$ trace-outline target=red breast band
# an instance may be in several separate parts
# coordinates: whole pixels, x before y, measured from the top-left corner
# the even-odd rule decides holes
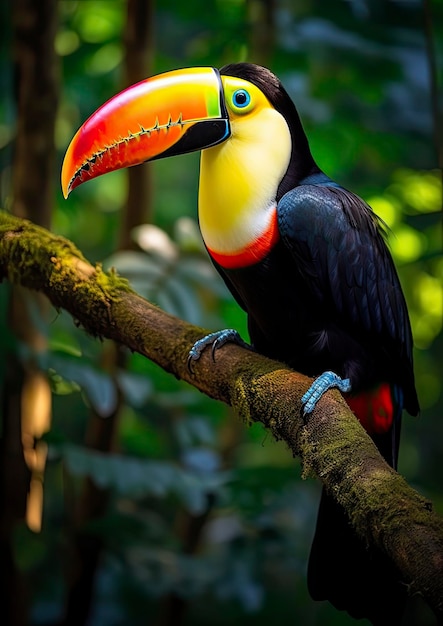
[[[209,248],[207,248],[212,258],[222,267],[228,269],[234,269],[249,266],[259,262],[266,256],[279,239],[279,235],[277,215],[277,210],[275,206],[272,212],[270,223],[266,231],[251,243],[241,250],[230,254],[217,252]]]

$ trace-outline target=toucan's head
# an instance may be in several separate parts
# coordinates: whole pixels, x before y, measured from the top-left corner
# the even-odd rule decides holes
[[[207,67],[176,70],[150,78],[128,88],[105,103],[83,124],[74,137],[67,151],[62,168],[62,187],[65,197],[81,183],[111,171],[159,158],[205,149],[236,139],[243,143],[261,142],[264,150],[267,145],[283,151],[278,196],[285,192],[311,171],[314,165],[295,107],[278,79],[267,69],[251,64],[242,63],[226,66],[220,71]]]

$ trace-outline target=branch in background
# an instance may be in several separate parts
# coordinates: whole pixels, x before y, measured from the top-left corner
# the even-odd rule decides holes
[[[165,370],[186,381],[209,396],[231,405],[247,421],[260,421],[279,439],[284,440],[293,453],[301,457],[305,473],[314,472],[347,513],[356,531],[371,545],[376,545],[388,555],[410,585],[410,593],[420,593],[439,617],[443,619],[443,522],[432,510],[431,504],[408,486],[404,479],[385,463],[374,445],[337,392],[328,392],[319,402],[306,424],[301,417],[301,397],[310,386],[311,380],[274,361],[235,345],[226,346],[218,352],[216,364],[207,353],[196,363],[194,374],[187,369],[187,356],[192,344],[206,332],[165,313],[133,292],[125,281],[114,273],[106,274],[99,267],[92,267],[70,241],[53,235],[44,229],[0,212],[0,277],[45,293],[56,308],[64,308],[93,335],[110,338],[147,357]]]

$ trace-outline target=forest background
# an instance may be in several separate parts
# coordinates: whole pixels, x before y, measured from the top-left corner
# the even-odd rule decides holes
[[[72,240],[91,262],[117,268],[140,294],[181,318],[206,328],[235,327],[247,338],[245,318],[212,268],[203,249],[196,221],[198,155],[193,154],[117,172],[84,185],[64,201],[59,185],[60,162],[72,136],[89,114],[120,89],[149,75],[181,67],[249,61],[269,66],[281,79],[297,105],[316,160],[327,174],[366,199],[392,230],[389,241],[407,298],[415,341],[415,369],[422,410],[419,419],[404,417],[399,472],[443,514],[443,396],[441,163],[442,159],[441,77],[443,1],[333,0],[248,0],[142,1],[11,0],[0,5],[1,34],[0,67],[0,206]],[[8,624],[156,624],[255,624],[349,625],[353,621],[326,604],[313,603],[306,592],[305,571],[320,489],[318,480],[302,480],[300,464],[282,442],[275,442],[261,425],[245,426],[227,406],[211,400],[142,357],[112,343],[91,338],[64,311],[55,311],[39,296],[4,282],[0,287],[2,439],[1,491],[2,501],[2,610]],[[433,617],[420,605],[404,624],[433,625]]]

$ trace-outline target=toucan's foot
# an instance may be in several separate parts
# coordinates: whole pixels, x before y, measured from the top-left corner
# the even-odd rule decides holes
[[[351,386],[350,379],[341,379],[338,375],[331,371],[326,371],[317,378],[306,393],[302,396],[303,414],[305,416],[312,412],[321,396],[329,389],[334,388],[338,388],[343,393],[351,392]]]
[[[198,361],[206,347],[212,346],[211,352],[213,360],[215,361],[215,352],[220,348],[227,343],[234,343],[248,349],[252,349],[250,345],[243,341],[238,332],[232,329],[225,329],[208,334],[196,342],[191,349],[188,356],[187,365],[190,372],[193,373],[193,364]]]

